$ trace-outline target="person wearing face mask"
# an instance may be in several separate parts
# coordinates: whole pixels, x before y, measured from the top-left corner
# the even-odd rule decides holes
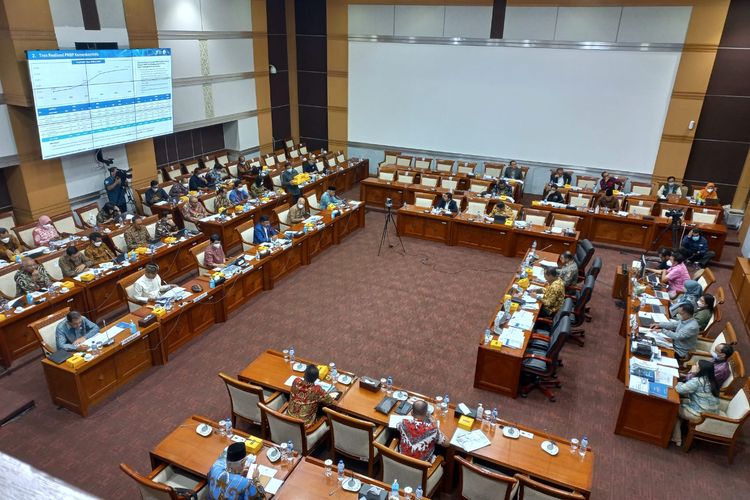
[[[318,171],[317,170],[312,159],[308,157],[304,159],[303,166],[303,172],[306,173],[315,173]]]
[[[250,188],[252,195],[256,198],[260,198],[266,193],[266,189],[263,183],[263,176],[258,175],[255,179]]]
[[[180,182],[175,181],[172,185],[169,191],[169,198],[177,198],[188,195],[188,189]]]
[[[28,249],[21,244],[16,236],[12,234],[5,228],[0,228],[0,257],[5,256],[9,262],[13,262],[18,254],[24,252]]]
[[[544,201],[555,203],[564,203],[564,198],[562,194],[558,190],[556,185],[550,185],[548,193]]]
[[[183,205],[181,210],[184,218],[195,223],[197,223],[199,219],[206,217],[208,213],[206,209],[196,196],[190,196],[188,202]]]
[[[86,256],[84,252],[79,251],[75,246],[69,246],[58,260],[58,264],[64,277],[72,277],[84,272],[87,268],[91,267],[92,263]]]
[[[670,315],[674,316],[679,306],[685,303],[690,303],[697,309],[697,304],[702,294],[702,287],[697,281],[691,280],[687,280],[684,284],[684,292],[673,301],[670,307]]]
[[[121,216],[121,212],[119,208],[114,204],[108,201],[98,212],[96,218],[96,223],[101,225],[102,224],[110,224],[118,222]]]
[[[134,250],[140,247],[147,247],[150,245],[151,237],[147,229],[143,224],[143,216],[137,215],[133,218],[133,222],[123,234],[125,242],[129,251]]]
[[[655,323],[651,325],[651,330],[661,330],[662,333],[673,340],[673,344],[676,356],[680,359],[685,359],[689,352],[695,350],[700,329],[698,324],[693,316],[694,312],[694,306],[690,303],[684,303],[679,306],[673,319],[666,322]]]
[[[660,280],[662,284],[667,284],[669,288],[669,294],[671,298],[674,298],[685,290],[684,286],[686,281],[690,279],[689,273],[684,263],[685,259],[684,254],[678,251],[673,254],[671,258],[672,265],[667,269],[663,270]]]
[[[193,172],[189,180],[188,186],[190,191],[198,191],[205,190],[209,187],[209,183],[205,177],[206,170],[205,167],[198,166]]]
[[[212,168],[206,175],[206,179],[209,183],[211,185],[215,186],[221,182],[224,178],[228,176],[227,172],[221,164],[216,161]]]
[[[620,203],[618,199],[614,195],[612,189],[607,189],[604,195],[599,198],[597,205],[601,208],[605,208],[611,210],[619,210]]]
[[[145,201],[146,205],[150,206],[156,203],[163,201],[167,201],[169,197],[167,193],[163,188],[159,187],[158,181],[152,180],[150,184],[150,188],[146,191],[145,196]]]
[[[620,179],[613,177],[605,170],[601,175],[601,179],[599,182],[599,190],[602,191],[612,190],[616,189],[621,190],[623,183]]]
[[[34,242],[37,247],[43,246],[47,246],[49,242],[60,238],[60,235],[52,223],[51,219],[45,215],[39,218],[37,226],[32,230],[32,235]]]
[[[221,244],[221,240],[219,234],[212,234],[210,237],[210,243],[204,251],[204,267],[211,269],[224,266],[226,262],[226,257]]]
[[[287,222],[289,226],[300,223],[305,219],[309,217],[310,215],[309,211],[306,206],[305,199],[300,197],[294,205],[289,209]]]
[[[39,264],[33,259],[29,257],[23,257],[20,268],[16,273],[14,277],[16,285],[16,292],[17,296],[30,292],[39,291],[43,289],[47,289],[52,284],[52,280],[43,265]]]
[[[286,168],[281,176],[281,184],[285,191],[291,195],[293,201],[296,202],[300,196],[301,192],[300,187],[292,182],[297,172],[292,168],[291,164],[287,164]]]
[[[655,261],[651,258],[651,263],[656,262],[656,267],[647,267],[646,271],[661,274],[662,271],[670,268],[672,264],[671,260],[672,254],[672,249],[665,247],[659,248],[658,254],[659,260]]]
[[[701,332],[706,330],[713,314],[715,303],[715,297],[711,294],[706,293],[697,299],[696,304],[696,310],[694,314],[694,317],[698,323]]]
[[[504,173],[504,177],[516,180],[522,180],[523,176],[523,172],[521,168],[517,164],[516,160],[511,160],[508,167],[506,168]]]
[[[714,366],[710,361],[702,360],[691,367],[692,378],[685,382],[676,383],[675,389],[680,397],[680,404],[678,412],[679,417],[676,422],[671,440],[681,447],[681,419],[697,423],[703,420],[702,413],[718,413],[719,405],[720,386],[716,380]]]
[[[239,177],[242,177],[244,175],[249,175],[251,171],[250,165],[246,161],[244,155],[239,155],[237,162],[237,172]]]
[[[84,251],[86,257],[91,261],[92,265],[97,265],[111,261],[116,257],[112,251],[107,245],[103,243],[101,234],[97,232],[93,232],[89,236],[90,243]]]
[[[257,245],[261,243],[270,243],[278,232],[273,226],[272,228],[269,218],[266,216],[261,216],[259,224],[255,225],[253,239],[253,244]]]
[[[715,256],[715,252],[708,249],[708,242],[701,232],[698,228],[693,228],[682,240],[680,250],[689,262],[693,262],[704,269]]]
[[[680,184],[676,182],[676,179],[673,175],[667,178],[667,183],[661,186],[658,192],[658,196],[661,198],[666,198],[671,195],[682,195],[681,186]]]
[[[709,200],[718,200],[718,196],[716,190],[715,184],[713,182],[709,182],[702,190],[696,192],[694,195],[696,199],[699,203],[704,204]]]
[[[713,363],[715,379],[720,388],[729,377],[730,373],[729,358],[734,354],[734,347],[728,344],[722,343],[716,345],[711,353],[711,362]],[[687,375],[685,380],[689,380],[695,377],[695,373],[691,370]],[[694,365],[698,363],[695,362],[689,362]]]
[[[214,210],[218,213],[219,209],[222,208],[227,209],[233,206],[233,204],[227,195],[226,190],[222,187],[217,188],[217,193],[214,199]]]
[[[235,180],[233,183],[233,188],[230,192],[228,197],[232,204],[237,205],[244,203],[249,197],[245,185],[239,180]]]
[[[169,212],[162,212],[158,221],[155,227],[155,237],[160,239],[165,238],[171,236],[175,236],[179,232],[179,228],[174,223],[172,214]]]

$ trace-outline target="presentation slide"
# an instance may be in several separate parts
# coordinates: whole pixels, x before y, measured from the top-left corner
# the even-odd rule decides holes
[[[43,158],[47,159],[134,141],[173,132],[171,61],[171,48],[152,49],[94,50],[26,51],[36,109],[37,120]]]

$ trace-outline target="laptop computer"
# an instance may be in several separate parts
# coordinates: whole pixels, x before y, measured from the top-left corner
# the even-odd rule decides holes
[[[493,223],[496,224],[504,225],[507,219],[507,217],[502,215],[495,215],[493,218]]]

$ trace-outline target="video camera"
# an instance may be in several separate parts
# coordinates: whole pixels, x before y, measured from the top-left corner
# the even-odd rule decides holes
[[[389,197],[390,198],[386,198],[385,202],[385,206],[388,210],[389,209],[393,207],[393,203],[391,198]]]
[[[672,209],[665,212],[665,216],[671,218],[672,220],[672,224],[680,224],[680,221],[684,215],[684,211],[682,210],[676,209]]]
[[[125,170],[117,168],[115,170],[115,174],[120,180],[122,184],[123,185],[127,185],[127,184],[133,177],[133,173],[132,169]]]

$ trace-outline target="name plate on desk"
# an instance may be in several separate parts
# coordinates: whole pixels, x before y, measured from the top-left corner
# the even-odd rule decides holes
[[[120,344],[122,346],[126,345],[141,336],[141,332],[139,331],[135,331],[137,332],[133,333],[121,341]]]
[[[199,295],[195,297],[192,301],[195,303],[207,297],[208,293],[209,292],[204,292]]]
[[[253,269],[255,267],[252,265],[248,265],[250,266],[242,267],[241,269],[241,273],[246,273]]]

